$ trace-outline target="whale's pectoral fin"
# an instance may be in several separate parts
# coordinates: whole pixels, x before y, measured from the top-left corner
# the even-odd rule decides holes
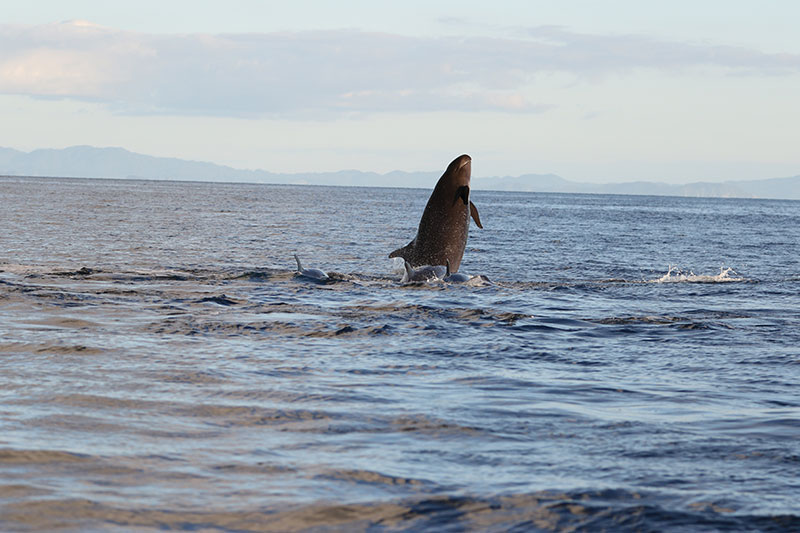
[[[472,218],[476,224],[479,228],[483,229],[483,227],[481,223],[478,211],[475,205],[470,200],[469,204],[470,210],[470,214]]]
[[[412,240],[409,244],[394,251],[389,254],[389,258],[400,257],[405,259],[411,247],[413,247],[415,240]]]

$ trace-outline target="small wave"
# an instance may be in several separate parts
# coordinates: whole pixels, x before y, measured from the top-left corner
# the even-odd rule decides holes
[[[199,273],[176,270],[146,270],[129,271],[109,272],[107,276],[99,278],[110,281],[134,283],[143,282],[170,281],[198,281],[208,279],[214,279],[210,276],[205,276]]]
[[[641,323],[647,324],[666,325],[687,320],[685,318],[676,316],[656,316],[648,315],[646,316],[634,316],[612,317],[600,319],[590,319],[588,320],[598,324],[609,325],[621,325]]]
[[[73,271],[59,271],[53,272],[50,274],[54,276],[73,277],[83,277],[90,276],[94,274],[102,272],[101,270],[89,268],[84,266],[77,270]]]
[[[131,410],[152,409],[165,410],[172,406],[172,403],[152,400],[113,397],[109,396],[89,394],[77,394],[59,394],[43,397],[44,401],[53,406],[65,406],[96,411],[101,410]],[[24,405],[34,400],[25,400],[17,402]]]
[[[285,465],[280,465],[261,462],[253,464],[239,463],[228,463],[211,466],[212,470],[228,474],[255,474],[260,476],[283,475],[296,472],[295,468]]]
[[[269,280],[275,276],[275,273],[267,271],[259,271],[253,270],[235,274],[230,277],[231,280],[244,279],[251,281],[264,281]]]
[[[418,432],[433,436],[437,436],[441,437],[446,435],[461,436],[479,433],[481,430],[475,427],[465,426],[422,414],[411,414],[401,416],[388,420],[391,430],[401,432]]]
[[[91,460],[89,455],[53,450],[30,450],[2,449],[0,452],[0,464],[29,464],[77,462],[82,462]]]
[[[107,353],[104,349],[78,344],[61,344],[57,342],[35,343],[12,342],[10,343],[0,343],[0,354],[50,354],[73,355],[97,355]]]
[[[221,337],[245,337],[260,338],[270,335],[280,335],[288,337],[328,338],[345,337],[367,337],[393,334],[396,330],[389,324],[358,325],[347,322],[332,323],[317,320],[317,315],[297,313],[274,313],[274,316],[266,315],[263,319],[245,322],[229,322],[189,317],[170,317],[147,326],[147,331],[159,334],[196,336],[194,335],[205,335]]]
[[[688,530],[731,531],[795,531],[800,525],[800,518],[796,514],[780,515],[739,514],[723,502],[697,501],[682,509],[667,509],[650,495],[611,490],[601,492],[563,493],[546,491],[491,497],[476,495],[439,495],[355,503],[333,502],[232,509],[228,506],[211,504],[201,509],[185,506],[168,510],[156,506],[123,506],[71,498],[62,499],[44,498],[33,501],[12,503],[4,506],[0,525],[15,530],[54,530],[72,526],[82,529],[142,529],[254,531],[368,531],[372,530],[439,531],[481,530],[486,531],[592,531],[611,530],[682,531]],[[365,471],[333,471],[331,478],[375,485],[401,486],[405,481],[417,489],[413,479],[389,477]]]
[[[691,270],[687,272],[676,266],[669,265],[668,272],[661,277],[653,280],[647,280],[651,283],[715,283],[746,282],[751,280],[740,276],[731,268],[721,267],[718,275],[697,275]]]
[[[354,483],[360,483],[374,485],[387,485],[392,486],[405,485],[420,486],[426,483],[422,480],[411,478],[398,476],[394,476],[370,470],[353,470],[343,469],[341,470],[330,470],[316,476],[317,478]]]
[[[45,319],[28,321],[31,324],[45,326],[53,328],[78,329],[89,329],[97,327],[97,323],[79,318],[68,316],[62,317],[54,317]]]
[[[589,332],[589,336],[612,337],[619,335],[628,335],[645,332],[654,333],[651,329],[644,330],[637,327],[664,326],[673,330],[712,330],[733,329],[735,328],[724,320],[731,318],[740,318],[740,316],[728,313],[712,312],[703,312],[687,316],[668,315],[620,316],[615,316],[595,319],[591,318],[586,321],[603,326],[610,326],[610,328],[602,328]]]
[[[39,496],[49,494],[51,491],[37,487],[21,484],[9,484],[5,485],[0,485],[0,499],[10,500],[15,499],[25,498],[33,496]]]
[[[199,405],[182,405],[173,407],[173,411],[181,416],[202,419],[204,424],[208,426],[231,428],[236,427],[271,426],[290,426],[296,430],[304,429],[311,430],[318,424],[323,430],[337,415],[318,410],[263,408],[245,405],[201,404]]]
[[[233,306],[241,304],[242,302],[237,301],[228,297],[224,294],[217,296],[213,296],[202,298],[196,301],[198,303],[212,303],[223,306]]]

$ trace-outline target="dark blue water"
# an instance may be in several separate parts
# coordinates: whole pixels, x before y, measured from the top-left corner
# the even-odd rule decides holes
[[[401,268],[386,255],[413,238],[429,190],[2,178],[0,190],[0,530],[235,531],[356,530],[499,531],[800,531],[800,202],[656,197],[474,192],[485,230],[472,227],[461,271],[488,276],[493,284],[400,284]],[[293,253],[333,278],[326,284],[296,277]]]

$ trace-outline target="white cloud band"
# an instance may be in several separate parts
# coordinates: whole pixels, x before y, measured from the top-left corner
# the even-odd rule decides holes
[[[554,26],[528,29],[525,37],[510,39],[475,37],[422,38],[351,30],[284,33],[219,35],[156,35],[108,29],[80,21],[39,26],[0,26],[0,93],[83,99],[107,103],[117,112],[233,116],[314,116],[357,112],[434,110],[540,112],[549,107],[529,100],[530,89],[538,74],[561,72],[587,79],[643,68],[672,69],[715,67],[752,75],[767,75],[800,72],[800,55],[770,54],[744,48],[661,41],[635,35],[607,36],[572,33]]]

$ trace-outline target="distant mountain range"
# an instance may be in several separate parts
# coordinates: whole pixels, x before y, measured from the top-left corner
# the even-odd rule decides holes
[[[0,147],[0,175],[103,178],[125,178],[202,181],[278,183],[328,185],[431,188],[442,171],[422,172],[410,172],[396,171],[383,174],[353,170],[319,173],[275,173],[263,170],[243,170],[211,163],[143,155],[120,148],[102,148],[87,146],[76,146],[63,149],[43,149],[26,152]],[[787,199],[800,200],[800,176],[746,181],[702,182],[679,185],[643,181],[618,183],[594,184],[570,181],[553,174],[527,174],[514,177],[473,177],[473,188],[483,190],[657,195],[704,197],[731,197]]]

